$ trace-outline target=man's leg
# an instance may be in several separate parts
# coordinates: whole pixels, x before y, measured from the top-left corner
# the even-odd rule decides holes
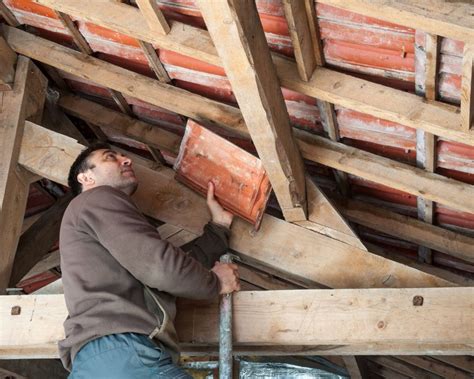
[[[169,354],[158,347],[146,336],[132,333],[125,333],[101,337],[86,344],[79,352],[73,362],[73,369],[69,379],[131,379],[139,378],[162,379],[166,378],[187,379],[192,378],[185,371],[173,364]]]

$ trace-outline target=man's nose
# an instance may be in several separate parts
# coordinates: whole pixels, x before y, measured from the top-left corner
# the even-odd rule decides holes
[[[122,165],[129,166],[132,164],[132,159],[127,156],[123,156],[122,159]]]

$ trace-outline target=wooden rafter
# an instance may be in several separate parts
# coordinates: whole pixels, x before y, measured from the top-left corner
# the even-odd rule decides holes
[[[59,11],[55,11],[55,13],[58,18],[66,29],[68,30],[72,37],[74,42],[81,52],[87,55],[92,55],[93,51],[89,45],[87,41],[80,32],[69,15]]]
[[[471,39],[471,43],[466,43],[463,51],[462,72],[461,95],[461,112],[462,126],[464,130],[468,131],[473,128],[474,118],[474,43]]]
[[[306,188],[303,162],[292,135],[289,117],[256,7],[254,1],[240,1],[212,2],[198,1],[204,19],[221,58],[254,144],[271,182],[272,186],[284,215],[285,219],[292,222],[306,220]]]
[[[14,77],[15,71],[15,65],[17,58],[16,53],[11,49],[3,38],[0,33],[0,91],[5,90],[11,90],[13,86]]]
[[[152,44],[139,40],[138,42],[141,48],[149,63],[149,65],[152,69],[160,82],[169,83],[172,81],[171,80]]]
[[[471,185],[448,179],[440,175],[428,173],[414,167],[385,158],[351,147],[342,144],[329,141],[321,137],[298,131],[296,135],[304,158],[379,183],[419,196],[421,193],[426,198],[431,198],[442,203],[448,204],[456,209],[466,209],[472,202],[467,200],[468,193],[474,190]],[[97,110],[96,121],[105,127],[112,127],[117,113],[100,106],[88,104]],[[150,133],[145,133],[147,127],[152,132],[154,127],[139,121],[136,131],[137,135],[132,138],[137,138],[141,141],[152,144],[158,143],[159,137],[152,137]],[[90,119],[94,116],[85,110],[81,103],[87,104],[83,100],[76,102],[72,101],[65,110],[70,113],[86,120]],[[163,138],[161,147],[168,151],[175,151],[177,142],[176,138],[169,141]],[[116,125],[125,125],[120,129],[127,133],[132,133],[131,124],[121,121]],[[162,135],[171,137],[167,132]],[[77,104],[77,110],[74,110],[75,104]],[[170,143],[166,149],[165,143]],[[459,195],[452,196],[455,193]]]
[[[416,29],[424,30],[429,33],[463,41],[474,41],[474,29],[472,26],[472,16],[474,9],[472,2],[466,1],[456,2],[440,0],[318,0],[318,2],[330,5],[360,14]]]
[[[440,55],[440,37],[420,31],[416,31],[417,38],[414,39],[423,41],[422,46],[416,46],[417,52],[414,58],[420,61],[415,64],[417,87],[417,94],[423,96],[428,100],[433,101],[437,99],[438,85],[438,75]],[[437,164],[437,137],[431,133],[421,130],[417,130],[416,137],[416,157],[417,167],[424,169],[428,172],[434,172]],[[432,224],[434,220],[434,205],[433,201],[421,197],[417,197],[418,218],[428,223]],[[432,263],[432,251],[424,246],[419,246],[418,251],[419,260],[423,262]]]
[[[265,214],[259,233],[252,233],[252,226],[241,220],[234,220],[230,242],[231,248],[262,263],[300,277],[315,281],[332,288],[397,287],[452,286],[449,282],[376,256],[358,248],[275,218]],[[166,168],[156,171],[137,165],[136,171],[141,183],[134,197],[139,208],[149,216],[181,227],[194,233],[200,233],[204,224],[208,221],[205,200],[191,190],[177,183],[174,178],[174,171]],[[73,159],[79,154],[83,147],[74,140],[27,122],[19,162],[31,171],[56,182],[66,184],[66,177]]]
[[[24,169],[18,167],[18,163],[23,133],[23,128],[26,118],[37,122],[41,120],[47,81],[36,66],[27,58],[21,56],[18,60],[13,88],[11,91],[0,92],[0,210],[0,293],[4,292],[8,284],[19,239],[28,195],[29,183]]]
[[[394,236],[444,253],[469,262],[474,263],[474,238],[470,237],[406,216],[357,201],[349,201],[347,205],[341,207],[341,211],[348,220],[386,234]]]
[[[273,59],[281,85],[287,88],[328,102],[411,127],[424,130],[436,135],[470,145],[474,145],[474,131],[466,132],[461,128],[461,122],[457,107],[435,102],[427,103],[415,95],[323,68],[317,68],[310,81],[306,82],[300,79],[296,65],[292,62],[274,55]],[[170,33],[164,36],[153,33],[143,26],[145,22],[139,11],[132,7],[116,7],[112,2],[105,5],[95,2],[85,2],[74,0],[35,0],[42,4],[97,24],[154,44],[160,47],[218,66],[223,65],[207,32],[178,22],[173,22]]]
[[[298,143],[304,157],[313,161],[363,178],[393,188],[418,196],[422,196],[427,199],[445,204],[455,209],[463,210],[474,214],[474,205],[471,200],[474,195],[474,186],[450,179],[440,175],[432,173],[386,158],[338,143],[333,142],[321,137],[304,132],[297,131]]]
[[[224,126],[232,126],[237,130],[245,128],[241,114],[237,109],[172,86],[119,67],[92,57],[87,57],[80,53],[49,41],[12,28],[7,28],[5,32],[5,38],[14,50],[32,58],[83,78],[93,81],[98,84],[111,88],[125,95],[132,96],[177,113],[185,115],[205,124],[209,122]]]
[[[163,14],[159,8],[155,0],[136,0],[137,4],[145,18],[151,30],[158,33],[165,34],[169,33],[170,27],[165,18]]]

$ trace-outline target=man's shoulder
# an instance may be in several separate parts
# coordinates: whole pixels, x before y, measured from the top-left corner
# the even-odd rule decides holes
[[[78,215],[84,207],[88,207],[88,209],[98,209],[112,202],[131,202],[130,197],[121,191],[111,186],[103,185],[83,192],[74,198],[70,203],[66,211],[65,216],[67,215],[71,216]]]

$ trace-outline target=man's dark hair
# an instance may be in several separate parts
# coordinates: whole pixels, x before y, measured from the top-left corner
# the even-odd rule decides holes
[[[79,195],[82,191],[82,184],[77,180],[77,176],[82,173],[94,167],[89,164],[88,159],[89,157],[94,151],[104,149],[110,149],[110,145],[106,143],[99,142],[91,145],[87,148],[83,150],[73,163],[70,169],[68,177],[68,185],[71,189],[74,196]]]

